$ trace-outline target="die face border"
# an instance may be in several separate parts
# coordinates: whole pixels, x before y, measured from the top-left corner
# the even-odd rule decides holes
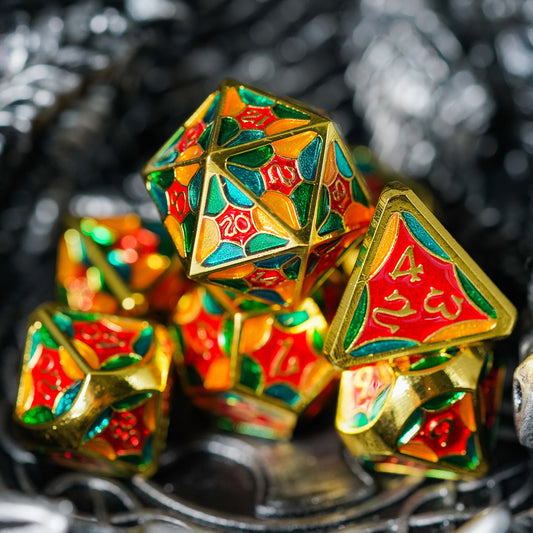
[[[471,343],[508,336],[512,330],[516,319],[516,309],[480,268],[459,245],[430,211],[409,188],[395,182],[384,190],[376,207],[376,211],[362,245],[358,258],[326,341],[324,350],[329,360],[336,366],[343,369],[400,356],[439,350],[454,345]],[[457,337],[450,340],[443,340],[354,357],[350,355],[344,347],[344,341],[360,300],[368,282],[368,273],[375,258],[389,219],[396,213],[407,213],[419,220],[423,220],[421,224],[440,248],[448,255],[450,261],[460,269],[497,313],[494,327],[488,331]],[[360,330],[361,332],[368,319],[367,312]]]

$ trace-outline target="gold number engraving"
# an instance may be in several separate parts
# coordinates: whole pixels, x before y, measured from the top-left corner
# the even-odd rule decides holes
[[[245,233],[250,230],[251,224],[249,220],[242,214],[238,214],[234,217],[228,215],[222,220],[220,224],[223,231],[223,237],[232,237],[239,233]]]
[[[431,290],[424,300],[424,309],[429,313],[440,313],[445,319],[452,320],[458,317],[461,312],[463,299],[453,295],[451,297],[455,305],[456,309],[454,313],[450,312],[444,302],[442,302],[435,306],[431,305],[429,302],[430,299],[444,294],[444,292],[434,288],[435,287],[431,287]]]
[[[277,164],[274,164],[268,168],[267,173],[270,183],[276,183],[280,181],[286,185],[291,186],[293,185],[296,179],[296,170],[289,166],[281,166]]]
[[[247,109],[242,113],[241,118],[242,122],[249,123],[255,126],[263,126],[269,117],[266,113],[262,113],[258,110],[254,109]]]
[[[415,266],[415,262],[413,250],[413,245],[411,245],[406,248],[404,252],[400,258],[393,271],[388,274],[395,281],[399,277],[410,275],[410,282],[412,283],[420,281],[420,275],[424,273],[423,266],[420,264]],[[409,268],[405,270],[400,269],[405,261],[407,259]]]
[[[372,317],[375,322],[380,325],[389,329],[391,333],[395,333],[399,328],[400,326],[392,324],[388,324],[376,318],[378,314],[383,314],[395,317],[406,317],[417,313],[411,308],[409,300],[403,296],[399,294],[398,290],[393,290],[395,291],[384,299],[388,302],[401,301],[403,304],[402,308],[396,310],[378,307],[373,310]]]
[[[294,343],[293,339],[289,337],[283,340],[278,344],[279,348],[273,358],[269,373],[269,377],[284,376],[288,376],[297,373],[299,370],[299,365],[298,358],[294,355],[288,358],[287,357],[289,354]],[[287,359],[287,368],[284,370],[281,369],[281,364]]]

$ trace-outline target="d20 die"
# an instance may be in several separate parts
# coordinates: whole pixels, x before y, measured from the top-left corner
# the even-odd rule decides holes
[[[196,405],[207,409],[217,416],[221,427],[244,433],[276,438],[290,438],[298,416],[327,387],[337,373],[320,353],[328,324],[312,299],[307,299],[293,311],[268,311],[262,310],[238,311],[223,308],[203,287],[196,287],[180,299],[174,319],[179,342],[177,363],[185,391]]]
[[[333,123],[313,109],[227,80],[220,87],[150,161],[143,171],[148,189],[159,209],[165,225],[173,239],[188,276],[196,280],[217,285],[272,304],[286,305],[298,303],[326,278],[348,247],[363,237],[373,212],[366,190]]]
[[[102,314],[84,313],[53,305],[46,305],[37,309],[31,317],[22,366],[20,383],[14,416],[22,439],[28,448],[44,452],[53,459],[68,466],[113,475],[151,474],[155,471],[158,456],[165,443],[168,419],[169,372],[174,346],[163,326],[147,321]]]
[[[342,373],[336,424],[339,434],[352,453],[366,461],[368,465],[379,471],[395,473],[409,473],[420,472],[428,476],[449,479],[481,476],[487,470],[487,458],[492,440],[491,432],[501,399],[503,368],[494,364],[492,352],[486,345],[473,345],[459,350],[399,358],[391,363],[384,361],[357,367]]]
[[[472,260],[410,189],[398,184],[388,188],[382,193],[367,235],[364,240],[353,272],[333,323],[325,345],[325,354],[335,366],[346,368],[399,356],[438,350],[446,347],[506,336],[511,332],[516,316],[516,309]]]
[[[136,315],[152,312],[158,312],[164,315],[171,312],[188,284],[183,268],[174,253],[173,247],[163,227],[158,223],[143,222],[135,213],[118,217],[106,218],[68,218],[68,226],[59,243],[56,279],[61,300],[75,310]]]

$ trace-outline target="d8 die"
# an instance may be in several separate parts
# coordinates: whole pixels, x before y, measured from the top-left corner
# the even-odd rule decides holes
[[[360,240],[365,232],[373,212],[366,190],[333,123],[313,109],[227,80],[213,93],[150,161],[143,171],[149,190],[182,259],[188,276],[196,280],[217,285],[272,304],[286,305],[297,303],[325,278],[351,244]]]
[[[224,308],[202,287],[197,287],[182,297],[175,316],[176,330],[180,340],[179,345],[178,369],[183,379],[185,392],[190,395],[194,403],[216,415],[221,427],[244,433],[276,438],[290,438],[298,416],[325,389],[337,373],[320,353],[327,327],[326,321],[316,305],[311,299],[306,299],[295,311],[236,311]]]
[[[69,466],[113,475],[150,474],[155,470],[158,455],[165,442],[168,419],[169,370],[173,354],[173,345],[164,327],[147,321],[106,315],[75,312],[58,306],[46,305],[37,309],[32,315],[25,348],[19,389],[15,411],[15,420],[22,438],[28,448],[44,452],[53,459]]]
[[[378,471],[401,473],[421,472],[428,476],[452,479],[458,477],[473,477],[482,475],[487,470],[487,457],[491,442],[491,433],[501,400],[503,368],[495,365],[491,351],[485,345],[474,345],[460,350],[400,358],[391,363],[385,361],[357,367],[342,374],[336,423],[337,430],[350,451]]]
[[[61,239],[59,245],[57,271],[57,281],[60,299],[75,310],[136,315],[145,313],[149,310],[165,314],[172,311],[188,283],[164,229],[160,224],[144,222],[135,214],[109,218],[71,218],[67,220],[68,227]]]

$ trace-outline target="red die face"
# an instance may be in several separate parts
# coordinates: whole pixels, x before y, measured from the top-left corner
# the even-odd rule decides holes
[[[275,435],[289,435],[297,418],[291,414],[300,413],[330,384],[336,375],[336,370],[320,355],[327,324],[315,303],[309,299],[293,312],[267,312],[261,309],[235,311],[224,307],[224,302],[217,301],[203,288],[198,287],[183,297],[178,306],[175,318],[177,334],[180,339],[181,353],[178,362],[185,390],[197,405],[208,409],[217,416],[229,417],[234,405],[224,396],[217,393],[216,400],[207,399],[216,393],[224,391],[239,397],[239,408],[235,407],[235,428],[250,428],[255,416],[250,415],[246,422],[242,416],[244,402],[253,400],[254,411],[263,405],[265,412],[287,411],[291,416],[272,415],[276,419],[289,421],[292,425],[284,430],[271,428]]]
[[[95,467],[100,472],[127,475],[137,472],[149,473],[154,471],[158,454],[164,442],[168,416],[169,372],[174,346],[163,327],[149,322],[106,315],[77,312],[56,306],[43,306],[36,311],[28,334],[15,415],[25,442],[31,448],[43,449],[55,458],[77,468]]]

